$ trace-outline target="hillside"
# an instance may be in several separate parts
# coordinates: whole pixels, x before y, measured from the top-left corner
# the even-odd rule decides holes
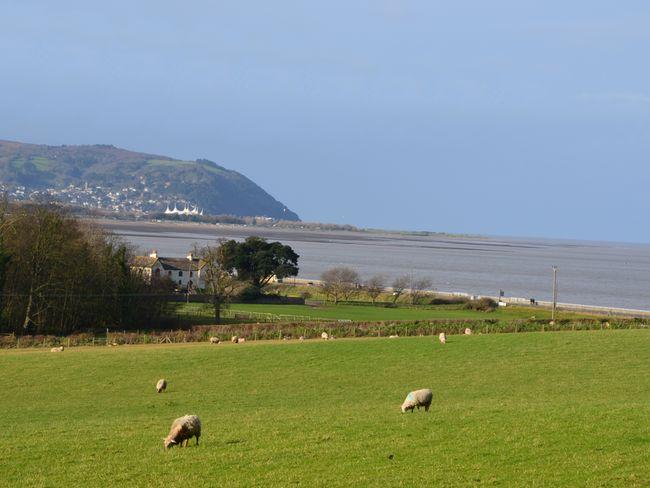
[[[13,199],[47,198],[93,208],[104,208],[115,211],[160,212],[169,204],[181,207],[186,204],[203,209],[206,214],[226,214],[242,216],[263,216],[286,220],[299,220],[298,216],[244,175],[207,160],[183,161],[163,156],[134,152],[108,145],[54,146],[28,144],[0,140],[0,183]]]

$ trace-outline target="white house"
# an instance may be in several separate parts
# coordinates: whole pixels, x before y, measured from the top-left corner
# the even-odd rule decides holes
[[[203,265],[200,260],[189,253],[186,258],[174,258],[158,256],[157,251],[153,250],[149,256],[137,256],[133,262],[131,268],[140,272],[148,281],[167,277],[174,283],[177,289],[187,291],[189,284],[189,290],[200,289],[205,287],[204,273],[202,273]]]

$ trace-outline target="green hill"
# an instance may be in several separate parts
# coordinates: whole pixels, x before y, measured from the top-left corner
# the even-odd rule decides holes
[[[17,189],[17,195],[37,193],[50,195],[65,202],[61,192],[71,186],[86,189],[86,193],[98,192],[103,194],[131,189],[130,201],[137,200],[139,210],[151,212],[164,210],[167,203],[188,203],[202,208],[208,214],[228,214],[242,216],[263,216],[287,220],[299,220],[298,216],[252,181],[240,173],[225,168],[207,160],[183,161],[163,156],[134,152],[108,145],[54,146],[28,144],[0,140],[0,182],[10,194]]]

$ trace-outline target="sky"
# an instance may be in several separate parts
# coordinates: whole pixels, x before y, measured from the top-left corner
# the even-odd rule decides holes
[[[650,242],[648,183],[650,179],[650,4],[647,0],[605,1],[512,0],[470,1],[400,0],[256,1],[174,1],[0,0],[0,139],[47,144],[106,144],[185,159],[207,158],[246,175],[306,220],[352,224],[364,227],[497,235]]]

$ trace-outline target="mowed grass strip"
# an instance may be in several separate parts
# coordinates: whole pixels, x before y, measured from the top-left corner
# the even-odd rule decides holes
[[[184,482],[201,486],[459,486],[478,485],[523,486],[648,486],[650,475],[650,332],[641,330],[451,336],[445,346],[428,337],[207,345],[131,346],[112,348],[72,348],[59,355],[40,350],[0,352],[0,409],[3,413],[3,441],[0,445],[0,484],[6,486],[168,486]],[[164,451],[161,443],[173,419],[189,412],[201,416],[204,430],[200,446]],[[431,387],[435,398],[430,413],[400,414],[399,407],[408,390]],[[154,383],[162,376],[170,382],[166,394],[156,394]]]
[[[503,307],[491,312],[474,311],[465,309],[461,306],[455,305],[386,308],[378,306],[323,303],[317,306],[301,305],[249,304],[236,303],[229,306],[232,311],[261,313],[274,315],[310,317],[337,320],[366,321],[417,320],[431,320],[435,319],[454,320],[496,320],[529,319],[533,316],[539,319],[550,319],[551,314],[550,310],[511,306]],[[205,316],[206,320],[213,320],[213,311],[209,304],[198,303],[176,304],[175,312],[179,314],[200,315]],[[558,319],[570,318],[589,317],[588,315],[582,315],[569,312],[559,312]]]

